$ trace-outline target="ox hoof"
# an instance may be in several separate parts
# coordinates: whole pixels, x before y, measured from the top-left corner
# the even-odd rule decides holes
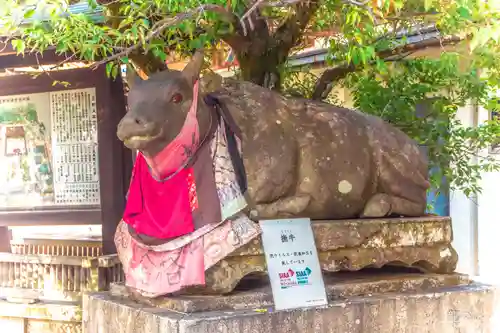
[[[368,201],[360,217],[363,218],[375,218],[382,217],[390,215],[391,211],[391,206],[390,197],[385,194],[376,194]]]
[[[306,209],[309,204],[311,200],[310,195],[298,195],[293,197],[283,198],[278,200],[272,203],[266,204],[262,204],[256,205],[255,209],[257,212],[258,218],[262,219],[265,218],[286,218],[300,215]]]

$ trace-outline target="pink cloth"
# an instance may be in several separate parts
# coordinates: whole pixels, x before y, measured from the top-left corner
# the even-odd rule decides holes
[[[192,234],[186,235],[187,239],[182,240],[178,239],[169,242],[163,245],[149,246],[140,243],[131,236],[125,223],[121,222],[118,227],[115,236],[115,243],[117,247],[117,251],[125,273],[127,286],[133,288],[145,297],[156,297],[177,292],[187,287],[205,285],[205,271],[212,267],[221,260],[237,249],[247,244],[260,234],[260,227],[243,215],[231,219],[225,221],[201,236]]]
[[[193,191],[196,196],[195,184],[191,175],[191,169],[183,169],[169,180],[165,182],[158,182],[153,178],[148,169],[148,165],[142,154],[138,154],[135,163],[123,219],[128,224],[138,233],[157,238],[166,239],[177,237],[194,231],[194,225],[192,212],[196,207],[196,200],[193,196]]]
[[[123,265],[126,279],[126,285],[133,288],[145,295],[156,296],[175,292],[187,286],[198,285],[203,285],[205,282],[205,267],[203,249],[203,240],[200,238],[195,240],[183,247],[170,251],[163,251],[157,252],[153,251],[148,247],[136,241],[130,234],[127,227],[122,223],[118,227],[115,237],[115,241],[120,259]]]

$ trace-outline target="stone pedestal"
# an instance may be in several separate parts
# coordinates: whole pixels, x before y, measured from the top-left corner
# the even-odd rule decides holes
[[[426,216],[419,218],[394,218],[327,221],[313,221],[312,226],[329,302],[327,307],[300,309],[285,311],[274,311],[272,294],[266,279],[266,264],[260,238],[228,256],[206,272],[206,286],[183,291],[176,296],[153,299],[145,298],[119,284],[111,285],[111,292],[87,294],[84,298],[83,328],[85,333],[272,333],[486,333],[493,333],[492,322],[495,306],[495,291],[492,287],[473,283],[465,276],[453,273],[458,257],[451,245],[452,239],[451,219],[447,217]]]
[[[200,312],[188,312],[168,310],[163,308],[142,305],[127,298],[113,296],[109,293],[98,293],[86,295],[84,301],[83,333],[205,333],[379,333],[495,333],[494,318],[496,293],[492,287],[479,284],[470,284],[449,287],[445,286],[430,289],[424,292],[416,290],[404,292],[395,292],[377,295],[355,296],[331,301],[327,307],[274,312],[271,308],[246,306],[242,304],[240,310],[223,310]]]
[[[374,267],[378,268],[389,264],[416,268],[422,271],[436,273],[450,273],[455,270],[458,258],[456,253],[451,244],[453,240],[451,218],[430,215],[416,218],[389,218],[322,221],[312,221],[312,227],[321,267],[324,272],[355,271],[368,267]],[[261,273],[266,274],[266,264],[260,237],[253,242],[233,253],[206,272],[206,286],[202,288],[193,288],[185,292],[188,294],[225,294],[231,292],[244,277],[250,274]]]

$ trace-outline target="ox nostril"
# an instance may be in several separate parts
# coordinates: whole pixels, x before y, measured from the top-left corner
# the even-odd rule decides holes
[[[142,122],[139,118],[135,118],[134,120],[136,124],[141,125],[142,123]]]

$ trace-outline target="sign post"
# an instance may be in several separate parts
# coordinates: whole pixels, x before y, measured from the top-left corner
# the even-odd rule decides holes
[[[311,225],[311,220],[306,218],[266,220],[259,221],[262,231],[262,239],[273,295],[276,310],[318,306],[327,305],[327,298]]]

